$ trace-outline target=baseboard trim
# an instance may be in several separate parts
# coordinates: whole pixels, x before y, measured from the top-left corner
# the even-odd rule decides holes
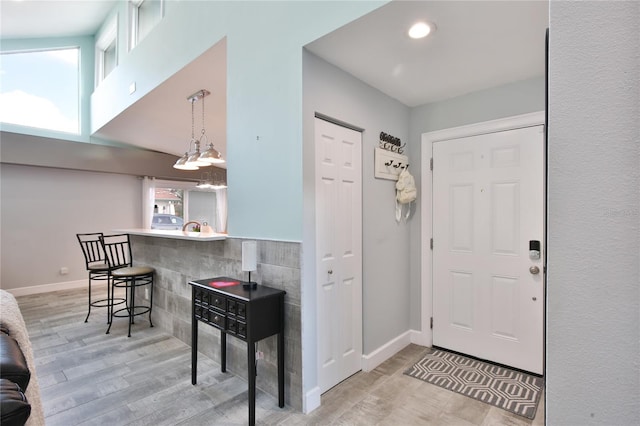
[[[411,344],[412,343],[418,345],[427,347],[431,347],[432,346],[431,337],[430,333],[424,333],[421,331],[414,330],[410,330],[411,337],[410,335]]]
[[[320,388],[316,386],[305,394],[305,397],[303,401],[303,413],[308,414],[310,413],[321,405],[321,393]]]
[[[4,289],[15,297],[29,295],[52,292],[55,291],[75,289],[82,288],[86,288],[88,285],[87,279],[73,281],[63,282],[25,287],[6,289]],[[92,288],[101,287],[106,286],[106,282],[98,282],[100,281],[92,283]]]
[[[362,370],[366,372],[371,371],[411,343],[411,331],[407,331],[383,345],[369,354],[362,355]]]

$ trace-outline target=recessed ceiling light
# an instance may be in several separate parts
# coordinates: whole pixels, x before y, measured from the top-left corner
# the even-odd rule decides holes
[[[419,22],[411,26],[408,32],[408,34],[411,38],[416,39],[424,38],[435,30],[435,26],[433,23]]]

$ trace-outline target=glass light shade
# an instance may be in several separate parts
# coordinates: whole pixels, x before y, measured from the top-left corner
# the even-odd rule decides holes
[[[200,168],[199,167],[193,164],[187,164],[187,159],[188,161],[189,156],[187,152],[185,152],[184,156],[180,157],[176,162],[173,167],[180,170],[197,170]]]
[[[210,143],[205,151],[200,155],[199,160],[206,162],[210,164],[218,164],[226,162],[220,153],[220,152],[215,149],[211,143]]]

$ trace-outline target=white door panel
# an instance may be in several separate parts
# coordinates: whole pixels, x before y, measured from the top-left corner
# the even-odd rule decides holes
[[[433,270],[433,341],[435,345],[537,373],[542,373],[544,292],[542,273],[534,275],[529,272],[530,265],[543,270],[542,260],[529,259],[529,240],[543,241],[544,195],[543,126],[536,126],[433,143],[433,230],[434,235]]]
[[[316,278],[318,286],[319,382],[320,390],[324,392],[361,369],[362,351],[362,245],[361,144],[361,133],[321,120],[317,118],[315,123],[316,159],[316,242],[317,265]]]

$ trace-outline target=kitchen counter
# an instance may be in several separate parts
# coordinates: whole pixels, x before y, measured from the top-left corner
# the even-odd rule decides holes
[[[134,235],[165,238],[198,241],[208,241],[225,240],[228,234],[211,233],[195,232],[175,230],[159,230],[149,229],[136,228],[132,229],[118,229],[114,231]]]

